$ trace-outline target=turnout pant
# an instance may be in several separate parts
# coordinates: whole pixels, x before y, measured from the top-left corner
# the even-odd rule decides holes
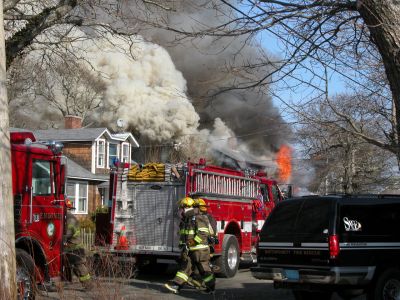
[[[210,252],[209,248],[206,248],[193,251],[183,252],[181,256],[180,269],[176,274],[173,282],[181,286],[187,282],[192,274],[193,269],[197,268],[201,280],[205,287],[206,287],[214,291],[215,287],[215,278],[213,273],[210,267]]]
[[[67,250],[65,253],[69,266],[73,272],[78,278],[81,283],[88,281],[91,279],[88,269],[86,265],[86,260],[85,251],[82,247],[77,249],[71,250]]]
[[[204,249],[200,249],[195,251],[191,251],[190,254],[193,266],[198,270],[203,285],[208,288],[212,290],[216,289],[215,288],[215,278],[210,266],[210,250],[211,249],[208,248]]]

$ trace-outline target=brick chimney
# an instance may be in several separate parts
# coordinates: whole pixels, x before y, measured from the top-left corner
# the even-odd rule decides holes
[[[68,115],[64,117],[65,123],[65,129],[78,129],[82,127],[82,118],[77,116]]]

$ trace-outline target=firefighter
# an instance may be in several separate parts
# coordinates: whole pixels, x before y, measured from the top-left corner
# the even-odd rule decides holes
[[[93,286],[91,277],[86,265],[86,259],[85,250],[81,242],[80,236],[80,232],[79,223],[76,217],[72,214],[71,210],[75,209],[71,201],[68,199],[65,201],[67,210],[66,223],[66,233],[64,236],[64,252],[67,262],[69,266],[73,272],[78,278],[84,288],[88,290],[92,289]]]
[[[183,217],[180,226],[180,245],[182,249],[180,270],[176,274],[171,283],[166,283],[165,286],[168,290],[177,294],[184,284],[188,284],[191,275],[194,267],[198,269],[201,279],[207,293],[215,291],[215,279],[209,265],[210,251],[208,242],[210,233],[209,232],[209,223],[207,217],[198,213],[200,212],[197,206],[195,209],[195,202],[191,197],[186,197],[180,201],[180,206],[183,211]]]
[[[189,254],[189,249],[188,242],[190,238],[193,238],[194,229],[192,219],[195,215],[194,210],[194,200],[189,197],[184,197],[179,203],[179,216],[181,220],[179,226],[179,246],[181,249],[180,266],[179,270],[172,281],[164,285],[168,290],[174,293],[178,293],[182,286],[187,283],[189,278],[191,274],[192,263]]]
[[[195,202],[195,206],[198,210],[198,217],[204,225],[203,231],[207,233],[207,240],[209,247],[207,250],[203,250],[199,251],[200,255],[196,258],[193,265],[197,268],[197,272],[193,272],[192,282],[196,287],[205,288],[207,292],[213,292],[215,289],[215,277],[213,273],[213,267],[210,261],[211,255],[214,251],[214,246],[218,243],[217,234],[217,223],[215,220],[207,211],[208,206],[204,200],[200,198],[194,200]]]

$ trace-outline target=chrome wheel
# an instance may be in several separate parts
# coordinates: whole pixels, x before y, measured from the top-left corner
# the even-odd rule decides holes
[[[238,256],[237,247],[236,249],[235,245],[230,245],[230,246],[228,249],[228,256],[227,260],[229,268],[233,270],[234,269],[236,268],[238,260]]]
[[[382,292],[383,299],[388,300],[400,300],[400,281],[396,279],[392,278],[385,283]]]

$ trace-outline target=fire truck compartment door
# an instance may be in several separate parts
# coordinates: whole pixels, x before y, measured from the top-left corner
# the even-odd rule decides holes
[[[160,184],[155,189],[153,184],[136,184],[134,192],[134,220],[136,247],[137,250],[168,252],[171,251],[178,251],[179,235],[178,237],[179,221],[177,214],[177,203],[180,198],[184,196],[184,185]]]

